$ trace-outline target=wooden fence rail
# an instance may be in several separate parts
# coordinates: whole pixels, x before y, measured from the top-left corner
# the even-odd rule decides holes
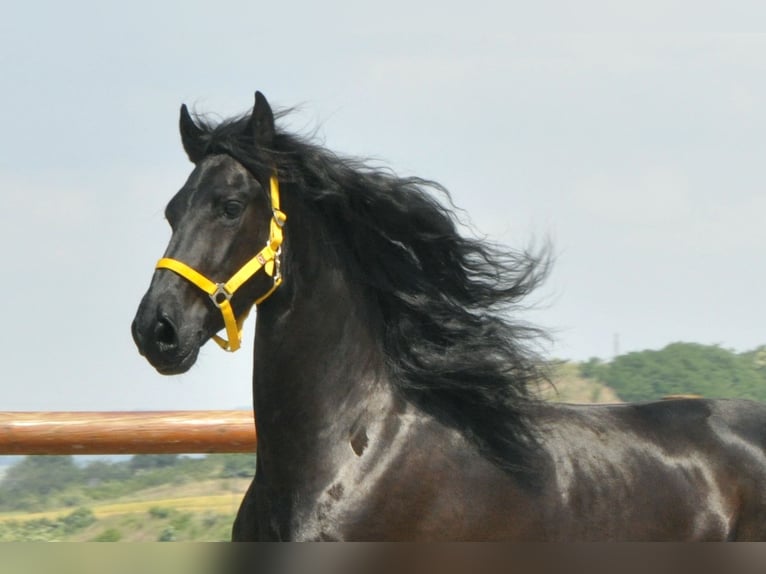
[[[117,454],[226,453],[255,452],[256,438],[253,411],[218,410],[214,411],[82,412],[0,412],[0,455],[79,454]]]

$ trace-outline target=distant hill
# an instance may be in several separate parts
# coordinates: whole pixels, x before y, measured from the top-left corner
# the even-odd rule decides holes
[[[579,375],[589,380],[608,386],[624,401],[642,401],[659,399],[668,395],[692,394],[710,398],[744,398],[753,400],[766,401],[766,345],[748,352],[738,353],[717,346],[678,342],[671,344],[660,350],[649,350],[622,355],[609,362],[592,359],[580,365]]]
[[[541,384],[540,395],[543,399],[557,402],[590,404],[595,403],[618,403],[622,401],[612,389],[600,381],[582,376],[580,363],[571,362],[560,362],[553,367],[551,375],[551,385]]]

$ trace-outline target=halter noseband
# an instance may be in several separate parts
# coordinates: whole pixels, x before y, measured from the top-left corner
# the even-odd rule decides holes
[[[287,216],[280,209],[279,185],[276,175],[270,177],[270,197],[273,216],[271,220],[269,238],[264,248],[246,263],[225,283],[216,283],[183,262],[170,258],[161,258],[156,265],[156,269],[167,269],[176,273],[208,294],[214,305],[221,311],[228,340],[213,334],[213,340],[224,350],[234,352],[240,348],[243,324],[249,313],[250,307],[236,320],[231,303],[232,297],[241,286],[261,269],[269,276],[273,278],[273,284],[267,292],[254,301],[254,305],[258,305],[272,295],[282,282],[280,267],[281,245],[283,241],[283,229]]]

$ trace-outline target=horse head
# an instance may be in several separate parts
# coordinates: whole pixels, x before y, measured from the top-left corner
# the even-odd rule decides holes
[[[225,350],[237,350],[243,320],[252,305],[273,292],[280,282],[279,261],[284,215],[279,209],[278,182],[264,150],[271,149],[274,138],[274,115],[265,97],[257,91],[252,114],[231,124],[228,131],[237,130],[236,138],[229,136],[248,148],[246,166],[235,149],[219,146],[210,130],[196,124],[185,106],[181,106],[180,129],[183,146],[194,168],[186,182],[168,204],[164,214],[173,232],[163,258],[159,262],[132,325],[132,333],[139,350],[161,374],[175,374],[185,372],[194,364],[201,346],[213,336]],[[226,327],[228,342],[215,334]]]

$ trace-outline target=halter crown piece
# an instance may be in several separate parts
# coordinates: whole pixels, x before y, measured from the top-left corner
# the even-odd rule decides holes
[[[279,184],[276,175],[270,177],[270,197],[273,216],[271,220],[269,238],[264,248],[246,263],[225,283],[214,282],[184,263],[173,258],[161,258],[156,265],[156,269],[167,269],[176,273],[208,294],[214,305],[221,311],[228,340],[213,334],[213,340],[225,351],[234,352],[241,347],[242,327],[249,313],[250,307],[236,320],[231,303],[232,297],[241,286],[261,269],[274,280],[267,292],[254,301],[254,305],[258,305],[272,295],[282,282],[280,267],[281,245],[283,241],[283,228],[287,218],[286,214],[280,210]]]

